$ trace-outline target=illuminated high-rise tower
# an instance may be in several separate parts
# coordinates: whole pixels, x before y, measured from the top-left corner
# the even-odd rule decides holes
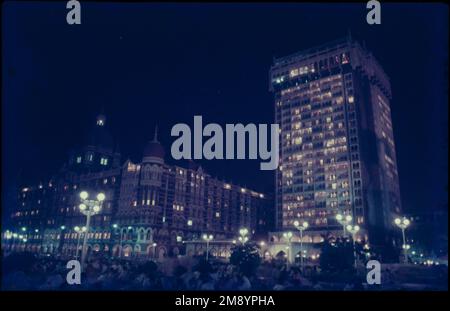
[[[320,241],[326,234],[342,235],[343,227],[336,219],[336,214],[351,215],[354,223],[361,227],[359,237],[370,241],[371,245],[388,246],[392,241],[393,219],[401,210],[399,183],[390,105],[391,92],[389,79],[372,54],[349,37],[281,58],[275,59],[270,71],[270,88],[274,95],[276,123],[280,124],[280,164],[276,174],[276,223],[279,230],[293,229],[293,222],[297,220],[308,221],[310,225],[308,232],[311,242]]]

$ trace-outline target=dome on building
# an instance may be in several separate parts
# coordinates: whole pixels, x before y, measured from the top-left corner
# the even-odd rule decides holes
[[[155,130],[155,134],[153,140],[148,142],[145,147],[144,149],[143,156],[144,162],[148,159],[156,158],[160,159],[164,159],[165,153],[164,147],[163,147],[157,139],[157,127]]]
[[[143,157],[151,157],[164,158],[165,152],[164,148],[163,147],[158,141],[152,141],[148,142],[144,149]]]

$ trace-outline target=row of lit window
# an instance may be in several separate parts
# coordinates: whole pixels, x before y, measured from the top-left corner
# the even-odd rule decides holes
[[[106,157],[101,157],[100,160],[100,165],[102,165],[106,166],[108,163],[108,158]],[[87,157],[87,161],[92,162],[93,160],[93,154],[88,154]],[[77,156],[76,161],[78,164],[82,163],[82,156]]]

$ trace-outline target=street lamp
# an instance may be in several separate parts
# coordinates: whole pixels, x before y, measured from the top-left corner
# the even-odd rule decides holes
[[[360,229],[361,228],[357,225],[347,225],[346,229],[352,236],[353,247],[354,259],[354,265],[356,269],[357,264],[356,249],[355,244],[356,234]]]
[[[404,260],[406,264],[407,262],[407,252],[408,248],[406,246],[406,241],[405,232],[406,228],[410,225],[410,220],[404,217],[402,218],[396,218],[394,221],[395,224],[401,229],[402,233],[403,243],[402,247],[404,251]]]
[[[87,243],[87,238],[89,233],[90,225],[90,221],[91,217],[97,214],[101,211],[102,204],[106,197],[103,193],[98,193],[96,199],[88,199],[89,195],[87,191],[83,191],[80,193],[81,203],[79,206],[80,212],[87,217],[86,222],[86,231],[84,235],[83,245],[82,252],[81,265],[83,268],[86,259]]]
[[[18,239],[18,235],[17,233],[13,233],[12,235],[13,237],[12,241],[11,250],[13,249],[15,250],[16,245],[15,247],[16,242],[15,244],[17,237]]]
[[[345,238],[346,234],[346,226],[350,224],[352,220],[352,216],[350,215],[346,215],[338,214],[336,215],[336,219],[343,227],[343,235]]]
[[[238,238],[240,242],[244,245],[248,240],[249,238],[247,237],[248,231],[248,229],[246,228],[241,228],[239,231],[240,237]]]
[[[80,228],[79,226],[75,226],[74,229],[75,232],[77,232],[77,242],[75,258],[77,260],[78,258],[79,246],[81,235],[82,233],[86,232],[86,227],[84,226]]]
[[[260,241],[259,246],[260,244],[260,254],[261,258],[265,258],[264,257],[263,247],[265,246],[265,241]]]
[[[119,224],[113,224],[113,228],[116,229],[118,229],[118,227],[120,231],[120,235],[119,250],[119,258],[123,257],[122,256],[122,251],[123,235],[123,231],[121,227],[120,229],[118,225]],[[130,228],[129,226],[128,228]]]
[[[308,222],[304,221],[301,225],[300,222],[296,220],[295,222],[294,220],[294,225],[300,232],[300,250],[301,254],[300,258],[301,264],[301,268],[303,271],[303,231],[307,229],[309,226]]]
[[[206,261],[208,261],[209,255],[209,245],[210,241],[214,240],[213,239],[213,235],[211,234],[207,235],[209,234],[205,234],[201,237],[206,241]]]
[[[7,229],[5,236],[6,239],[8,240],[12,240],[10,243],[9,241],[9,248],[10,252],[12,249],[13,235],[13,233],[8,230]]]
[[[154,242],[152,245],[153,249],[153,258],[156,259],[156,249],[157,243]]]
[[[285,232],[283,233],[283,237],[287,239],[288,241],[288,261],[290,264],[291,258],[291,240],[293,235],[291,231],[287,232]]]

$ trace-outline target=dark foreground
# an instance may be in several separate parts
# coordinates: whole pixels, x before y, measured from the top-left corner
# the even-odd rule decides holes
[[[66,280],[66,276],[69,271],[66,267],[67,261],[71,259],[46,256],[39,256],[29,253],[16,253],[6,256],[2,256],[2,290],[9,290],[339,290],[448,290],[448,267],[443,265],[430,267],[408,266],[393,266],[382,270],[382,285],[367,285],[364,270],[353,273],[330,274],[321,272],[318,266],[307,267],[302,273],[298,266],[287,266],[285,262],[275,261],[263,262],[253,275],[240,272],[238,268],[232,265],[214,260],[207,262],[203,259],[187,258],[169,258],[163,262],[122,260],[108,257],[99,257],[89,260],[85,271],[81,274],[81,285],[69,285]]]

